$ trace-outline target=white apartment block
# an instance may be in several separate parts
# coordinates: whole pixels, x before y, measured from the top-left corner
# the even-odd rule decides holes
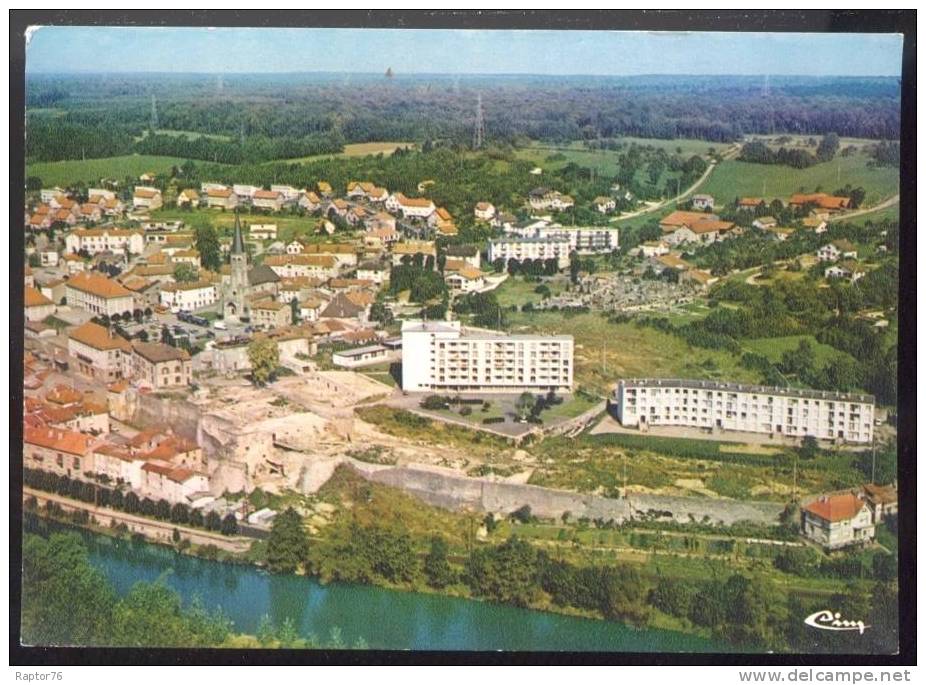
[[[162,305],[167,307],[174,313],[181,311],[193,311],[207,307],[217,302],[217,292],[214,284],[199,282],[177,283],[163,286],[160,293],[160,301]]]
[[[127,250],[131,254],[140,254],[144,251],[145,241],[144,234],[140,231],[121,229],[79,229],[70,232],[65,239],[66,252],[75,253],[83,250],[92,255],[103,252],[109,252],[118,253]]]
[[[873,396],[847,393],[747,385],[712,381],[661,379],[630,379],[619,381],[615,394],[617,420],[624,426],[681,426],[761,433],[796,438],[807,436],[838,442],[865,444],[872,442],[875,403]]]
[[[618,228],[602,227],[565,227],[559,224],[541,220],[522,227],[514,226],[505,230],[506,235],[515,235],[526,238],[555,239],[567,239],[570,244],[570,249],[582,254],[607,253],[619,249],[619,232]]]
[[[522,261],[527,259],[536,260],[556,259],[559,270],[569,266],[569,257],[572,250],[570,239],[564,238],[533,238],[511,237],[489,240],[487,254],[489,262],[493,262],[498,259],[503,259],[506,263],[512,259]]]
[[[459,321],[439,322],[405,321],[402,328],[402,390],[413,392],[436,391],[486,393],[515,393],[525,391],[545,392],[549,390],[568,392],[572,391],[573,371],[573,336],[509,335],[499,332],[462,328]]]

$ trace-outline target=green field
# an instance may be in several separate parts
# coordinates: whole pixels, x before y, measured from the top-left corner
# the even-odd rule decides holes
[[[287,163],[298,163],[302,164],[324,159],[343,157],[356,157],[381,154],[389,155],[398,148],[403,147],[415,147],[415,143],[409,142],[370,142],[368,143],[358,143],[345,145],[343,151],[339,153],[315,155],[297,158],[274,160],[268,163],[286,162]]]
[[[867,167],[869,157],[857,154],[847,157],[842,157],[804,169],[796,169],[781,165],[770,165],[750,163],[734,160],[720,163],[699,191],[713,195],[719,204],[729,204],[737,197],[754,196],[785,199],[796,192],[813,192],[819,187],[826,192],[832,192],[846,184],[863,187],[866,191],[864,206],[874,205],[896,194],[899,188],[899,175],[896,169],[881,167]]]
[[[585,148],[581,142],[577,141],[568,144],[558,145],[534,141],[531,145],[515,150],[515,156],[519,159],[527,160],[546,170],[557,170],[571,163],[596,170],[600,175],[613,176],[618,170],[618,159],[624,150],[592,150]],[[720,151],[727,147],[723,144],[688,139],[672,140],[643,139],[639,138],[621,138],[622,142],[632,143],[664,150],[672,155],[679,154],[686,158],[692,155],[707,155],[709,149]],[[671,178],[679,175],[665,170],[657,183],[661,185]],[[638,181],[649,183],[649,179],[645,169],[641,168],[636,175]],[[550,156],[557,159],[549,160]]]
[[[638,327],[631,323],[612,324],[600,315],[590,313],[572,315],[550,312],[519,313],[507,312],[511,332],[536,332],[548,334],[572,334],[575,339],[575,385],[602,396],[612,390],[617,379],[622,377],[703,378],[720,378],[750,383],[760,380],[755,372],[739,366],[737,357],[723,350],[710,350],[691,347],[678,337],[647,327]]]
[[[242,225],[247,226],[251,224],[276,224],[278,229],[277,240],[287,242],[299,237],[322,241],[330,239],[326,234],[319,235],[314,232],[319,219],[310,216],[302,217],[297,215],[283,214],[268,215],[243,213],[241,217]],[[153,220],[182,220],[189,226],[194,228],[201,225],[214,225],[222,235],[230,235],[234,224],[234,212],[202,208],[190,211],[176,208],[164,208],[150,213]]]
[[[536,305],[542,301],[542,296],[533,291],[541,284],[526,281],[520,277],[509,276],[504,282],[493,291],[496,295],[499,305],[505,308],[515,305],[521,306],[529,302]],[[550,289],[552,296],[556,296],[564,290],[566,284],[564,280],[558,279],[543,281]]]
[[[579,141],[559,145],[535,141],[528,146],[515,151],[516,157],[534,162],[540,167],[560,168],[570,162],[586,167],[599,169],[602,174],[613,174],[617,169],[616,159],[625,150],[590,150]],[[668,140],[628,137],[619,139],[628,145],[632,144],[664,150],[671,155],[679,154],[684,157],[695,155],[707,155],[711,149],[719,152],[727,148],[726,144],[689,139]],[[546,161],[549,156],[562,154],[566,159],[550,162]]]
[[[812,347],[815,359],[815,366],[820,367],[832,360],[847,362],[851,361],[851,356],[826,344],[821,344],[812,335],[796,335],[773,338],[745,339],[740,341],[744,351],[751,351],[765,356],[774,363],[780,362],[784,351],[795,350],[801,340],[806,340]]]
[[[64,187],[80,182],[90,185],[98,183],[101,178],[110,178],[121,182],[127,177],[137,178],[142,174],[150,172],[157,173],[168,173],[172,166],[181,166],[185,160],[177,157],[146,155],[127,155],[113,157],[82,160],[72,160],[53,162],[40,162],[26,165],[26,175],[40,177],[44,187],[59,186]]]

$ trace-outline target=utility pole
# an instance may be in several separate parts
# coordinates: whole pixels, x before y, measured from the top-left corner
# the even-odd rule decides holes
[[[151,120],[150,124],[151,132],[154,133],[157,129],[159,124],[158,119],[157,106],[156,102],[156,98],[153,93],[151,96]]]
[[[484,112],[482,102],[481,92],[477,97],[477,102],[474,126],[473,143],[473,149],[479,149],[484,145],[485,131]]]

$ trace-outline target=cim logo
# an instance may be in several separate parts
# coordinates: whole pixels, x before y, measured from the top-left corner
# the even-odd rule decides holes
[[[864,634],[864,630],[872,626],[867,626],[861,621],[856,621],[844,620],[839,612],[834,613],[829,610],[824,610],[812,614],[805,618],[805,624],[817,629],[835,631],[857,631],[860,635]]]

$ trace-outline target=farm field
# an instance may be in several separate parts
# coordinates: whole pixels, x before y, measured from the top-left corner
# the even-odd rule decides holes
[[[138,178],[141,174],[149,172],[160,173],[168,173],[172,166],[181,166],[185,160],[177,157],[146,155],[127,155],[121,156],[81,160],[73,160],[49,162],[26,163],[26,177],[34,176],[41,179],[44,187],[57,186],[65,187],[81,182],[90,185],[98,183],[101,178],[110,178],[121,182],[127,177]]]
[[[389,155],[397,149],[403,147],[415,147],[415,143],[411,142],[370,142],[364,143],[345,144],[343,152],[339,153],[315,155],[298,158],[271,160],[273,161],[266,163],[293,163],[302,164],[324,159],[343,157],[357,157],[380,154]]]
[[[590,313],[570,315],[552,312],[508,313],[511,333],[530,332],[557,334],[572,334],[575,339],[575,386],[595,394],[604,395],[611,391],[617,379],[621,377],[706,378],[722,378],[743,382],[758,382],[758,376],[755,372],[739,366],[737,357],[726,351],[694,348],[675,336],[647,327],[638,327],[632,323],[612,324],[599,315]]]
[[[737,160],[721,162],[698,192],[712,194],[720,204],[726,205],[743,196],[762,196],[768,198],[788,198],[793,192],[814,192],[819,186],[823,191],[831,192],[846,184],[863,187],[866,191],[864,206],[875,205],[896,194],[899,188],[899,175],[897,169],[882,167],[867,167],[868,157],[860,154],[855,154],[848,157],[842,157],[804,169],[796,169],[781,165],[769,165],[743,162]]]

